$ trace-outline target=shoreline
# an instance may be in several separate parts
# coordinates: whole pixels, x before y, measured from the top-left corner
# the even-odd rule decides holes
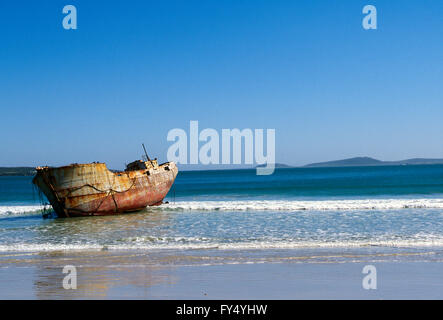
[[[362,248],[335,250],[259,250],[221,252],[216,250],[163,251],[155,252],[146,250],[61,252],[1,252],[0,257],[0,299],[7,299],[443,299],[443,248],[424,249],[408,248]],[[363,267],[371,264],[377,268],[377,290],[366,290],[362,288]],[[76,266],[79,286],[74,290],[63,289],[63,267],[67,265]]]

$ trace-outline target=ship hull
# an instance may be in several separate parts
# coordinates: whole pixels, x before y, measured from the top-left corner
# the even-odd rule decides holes
[[[105,164],[101,163],[85,164],[79,164],[56,168],[37,168],[37,174],[33,181],[46,197],[59,217],[94,216],[112,215],[138,211],[150,206],[161,204],[173,184],[178,171],[173,161],[165,164],[147,169],[119,172],[115,173],[108,170]]]

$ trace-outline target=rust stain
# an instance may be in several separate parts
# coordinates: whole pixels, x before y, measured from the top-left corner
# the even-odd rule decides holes
[[[63,217],[118,214],[128,212],[138,211],[148,206],[161,204],[172,185],[178,173],[178,169],[174,162],[169,162],[159,165],[156,160],[143,161],[139,160],[128,164],[125,171],[117,172],[109,171],[105,163],[75,164],[56,168],[50,167],[36,167],[37,173],[33,180],[34,184],[43,192],[59,217]]]

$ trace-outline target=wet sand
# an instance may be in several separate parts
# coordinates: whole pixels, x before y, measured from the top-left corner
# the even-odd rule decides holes
[[[220,253],[216,251],[168,252],[153,253],[136,251],[130,252],[101,251],[12,253],[4,252],[0,254],[0,299],[7,299],[443,299],[443,261],[441,252],[433,250],[395,250],[366,249],[335,252],[318,250],[302,251],[274,251],[226,252]],[[377,268],[377,290],[365,290],[361,282],[366,275],[362,273],[363,267],[369,264]],[[77,289],[63,289],[63,267],[67,265],[75,265],[77,270]]]

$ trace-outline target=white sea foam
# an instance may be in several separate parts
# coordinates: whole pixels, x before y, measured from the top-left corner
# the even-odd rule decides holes
[[[19,215],[37,213],[43,209],[44,208],[40,205],[30,205],[26,206],[0,206],[0,217],[3,216]]]
[[[286,211],[317,210],[395,210],[412,208],[435,209],[443,209],[443,199],[436,198],[394,199],[369,199],[347,200],[254,200],[232,201],[179,201],[162,205],[157,207],[150,207],[150,210],[208,211]],[[28,214],[35,214],[41,211],[43,207],[39,205],[31,205],[25,206],[21,205],[19,206],[0,206],[0,216],[6,216]]]
[[[183,243],[182,241],[176,242],[172,241],[168,243],[161,242],[159,243],[137,243],[112,245],[94,244],[56,244],[52,243],[30,244],[14,244],[0,245],[0,252],[24,252],[85,251],[116,250],[203,250],[273,250],[329,248],[356,248],[375,247],[406,248],[443,247],[443,238],[417,239],[411,238],[407,239],[392,240],[388,239],[358,240],[324,241],[311,241],[307,240],[301,241],[290,241],[286,240],[272,241],[249,241],[228,243],[218,242],[195,242]]]
[[[160,210],[169,209],[187,211],[289,211],[312,210],[393,210],[413,208],[426,208],[443,209],[443,199],[433,198],[420,198],[418,199],[369,199],[347,200],[314,200],[310,201],[294,200],[265,200],[259,201],[255,200],[239,201],[179,201],[174,203],[170,203],[157,207]]]

